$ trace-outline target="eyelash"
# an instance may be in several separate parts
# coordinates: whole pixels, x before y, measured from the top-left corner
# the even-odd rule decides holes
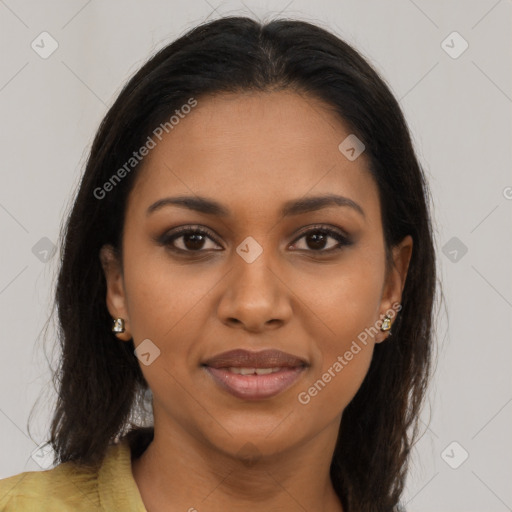
[[[179,253],[200,253],[206,251],[201,249],[195,251],[176,248],[172,244],[173,242],[187,234],[199,234],[209,238],[219,245],[214,235],[208,230],[199,226],[184,226],[164,235],[157,240],[162,245],[167,246],[171,251]],[[292,242],[293,245],[306,236],[312,233],[320,233],[334,239],[338,242],[338,246],[328,249],[321,249],[317,250],[307,249],[300,249],[310,253],[323,254],[328,254],[339,251],[345,246],[349,246],[353,243],[349,237],[337,231],[322,225],[315,225],[310,227],[307,231],[302,232],[299,237]]]

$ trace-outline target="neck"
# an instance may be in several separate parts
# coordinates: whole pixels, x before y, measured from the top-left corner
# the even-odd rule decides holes
[[[148,512],[157,512],[173,510],[221,512],[226,510],[260,512],[271,510],[285,510],[289,512],[312,510],[326,512],[342,512],[342,507],[332,485],[329,469],[340,422],[335,422],[312,439],[299,446],[280,453],[264,456],[260,455],[256,447],[248,443],[235,455],[225,453],[205,442],[200,442],[188,432],[176,426],[156,425],[154,439],[141,456],[132,463],[133,474]]]

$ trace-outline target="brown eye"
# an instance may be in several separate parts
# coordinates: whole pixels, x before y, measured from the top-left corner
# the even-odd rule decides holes
[[[185,226],[164,234],[163,236],[158,239],[159,243],[178,253],[198,253],[221,249],[215,248],[221,246],[216,241],[215,237],[210,231],[201,227]],[[315,226],[302,234],[293,244],[295,250],[303,250],[307,252],[315,252],[321,254],[334,252],[353,243],[350,238],[340,232],[321,226]],[[296,247],[301,239],[304,239],[305,247]],[[213,244],[208,247],[208,243]]]
[[[297,249],[302,250],[317,252],[328,252],[335,251],[342,248],[344,246],[351,245],[351,241],[348,237],[337,231],[320,226],[310,229],[304,233],[295,241],[293,245],[297,245],[298,240],[304,239],[306,247]],[[338,243],[332,243],[326,248],[329,238]]]
[[[207,247],[208,240],[215,242],[215,245],[218,245],[210,232],[202,228],[183,227],[166,234],[158,240],[163,245],[167,246],[172,250],[179,252],[204,252],[203,249],[206,250],[212,249],[212,247]]]

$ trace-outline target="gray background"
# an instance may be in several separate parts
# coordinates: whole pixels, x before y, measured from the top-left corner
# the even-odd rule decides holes
[[[423,435],[416,445],[404,501],[410,511],[476,511],[497,512],[512,510],[512,393],[510,365],[512,348],[511,211],[512,207],[511,144],[511,24],[512,4],[511,0],[436,1],[417,0],[308,2],[304,0],[220,2],[214,0],[166,1],[30,1],[0,0],[0,38],[2,61],[0,72],[1,144],[0,209],[0,346],[0,478],[24,471],[45,469],[38,446],[45,440],[54,396],[50,385],[49,362],[55,361],[54,329],[50,323],[45,353],[41,332],[50,313],[50,299],[58,262],[58,251],[51,257],[52,245],[57,243],[60,225],[74,191],[99,122],[124,83],[149,55],[203,20],[236,13],[266,19],[281,15],[319,23],[356,46],[386,79],[406,114],[419,156],[431,185],[439,267],[447,308],[439,308],[437,369],[423,417]],[[47,59],[40,56],[52,48],[46,30],[59,46]],[[32,419],[31,438],[26,430],[29,413],[39,397]]]

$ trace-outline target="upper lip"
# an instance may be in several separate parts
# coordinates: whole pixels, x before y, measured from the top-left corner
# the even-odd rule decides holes
[[[307,362],[303,359],[288,353],[283,352],[275,349],[269,349],[256,352],[240,349],[236,349],[221,353],[203,362],[203,365],[215,368],[227,368],[231,367],[250,368],[266,368],[289,367],[306,366]]]

